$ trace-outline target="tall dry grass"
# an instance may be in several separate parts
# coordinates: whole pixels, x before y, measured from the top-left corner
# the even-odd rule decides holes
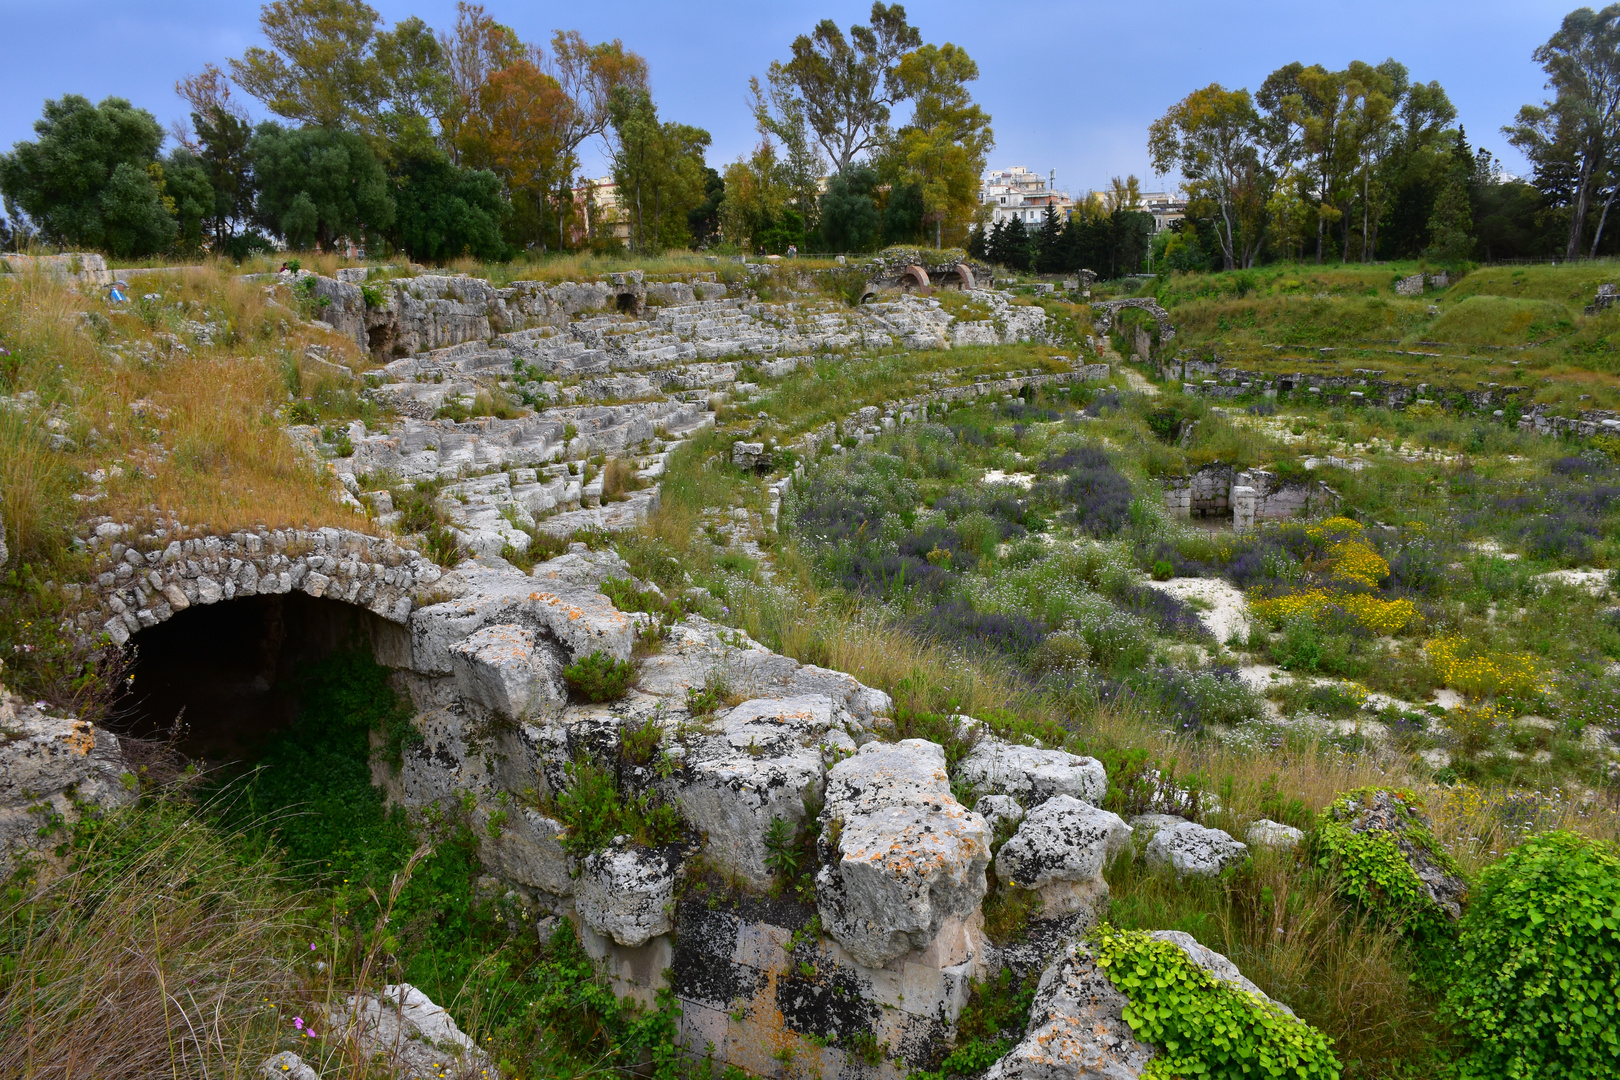
[[[223,531],[252,526],[355,525],[360,519],[333,500],[333,479],[284,436],[278,414],[289,392],[281,373],[290,358],[295,365],[308,344],[321,344],[358,366],[366,362],[353,343],[310,327],[255,285],[220,267],[208,265],[141,282],[128,305],[110,305],[101,293],[32,273],[0,278],[0,342],[10,354],[0,358],[0,392],[13,399],[0,428],[0,506],[21,551],[35,551],[80,516],[106,514],[131,522],[161,511],[190,526]],[[78,504],[70,498],[76,489],[95,498]],[[52,434],[70,440],[59,449],[49,447]],[[161,301],[146,301],[146,290],[160,294]],[[100,469],[105,479],[99,486],[90,482]],[[203,337],[192,332],[203,324],[211,328]]]
[[[270,1054],[284,1028],[283,1010],[296,1005],[303,990],[296,962],[316,935],[313,909],[271,857],[248,858],[176,803],[113,815],[72,857],[71,870],[31,886],[0,915],[7,963],[0,967],[0,1076],[31,1080],[53,1078],[247,1077]]]
[[[36,865],[41,872],[13,891],[0,911],[0,1075],[10,1080],[248,1080],[271,1053],[292,1048],[328,1080],[357,1080],[378,1075],[375,1039],[347,1005],[356,992],[376,994],[398,975],[386,946],[396,902],[431,848],[419,847],[376,903],[377,915],[368,932],[356,933],[330,895],[285,870],[276,851],[242,833],[220,831],[210,806],[193,803],[184,784],[179,783],[74,831],[65,858]]]

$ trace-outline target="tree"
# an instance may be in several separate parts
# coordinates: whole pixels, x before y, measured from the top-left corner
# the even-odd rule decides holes
[[[270,121],[257,128],[251,145],[254,169],[260,187],[255,215],[263,225],[285,238],[292,247],[306,247],[315,244],[330,251],[343,236],[358,239],[380,234],[394,223],[395,208],[385,171],[363,138],[354,133],[311,127],[290,130]]]
[[[914,183],[902,181],[891,184],[882,208],[883,238],[885,245],[923,243],[924,218],[926,211],[920,188]]]
[[[77,94],[45,102],[43,117],[33,125],[38,141],[17,143],[12,152],[0,157],[0,192],[31,218],[47,240],[69,247],[103,248],[117,256],[144,256],[166,248],[178,231],[172,216],[161,200],[161,170],[153,171],[164,134],[154,116],[121,98],[109,97],[96,106]]]
[[[991,261],[1011,269],[1026,270],[1030,268],[1032,257],[1030,237],[1022,220],[1016,216],[995,225],[986,248]]]
[[[892,107],[909,94],[899,77],[898,66],[903,54],[922,45],[920,33],[907,23],[903,5],[873,2],[868,25],[852,25],[848,39],[831,19],[822,20],[809,35],[799,35],[791,45],[792,58],[785,65],[773,61],[766,78],[773,88],[778,86],[801,112],[836,172],[842,173],[861,155],[879,144],[886,129]]]
[[[1374,248],[1386,258],[1414,255],[1426,245],[1428,225],[1436,198],[1444,182],[1454,133],[1448,126],[1457,114],[1439,83],[1412,83],[1398,102],[1398,130],[1382,170],[1382,185],[1388,196],[1382,213],[1373,215],[1376,230]]]
[[[179,247],[189,254],[201,250],[215,209],[215,194],[206,163],[185,147],[177,147],[161,165],[161,196],[167,209],[177,222]]]
[[[978,67],[963,49],[949,43],[942,46],[925,45],[903,56],[895,78],[916,106],[910,122],[897,131],[884,153],[883,170],[900,182],[915,185],[924,207],[924,221],[933,224],[935,247],[942,247],[945,225],[963,235],[979,206],[978,191],[986,156],[995,143],[989,117],[973,100],[965,84],[978,79]]]
[[[461,130],[462,165],[493,170],[503,181],[514,204],[513,227],[515,239],[524,244],[543,244],[550,231],[550,194],[572,176],[572,162],[565,156],[560,137],[565,117],[572,107],[558,82],[529,59],[521,59],[489,75],[478,89],[478,104]]]
[[[509,258],[511,253],[501,235],[501,227],[513,210],[502,197],[500,181],[491,171],[458,168],[437,150],[431,150],[401,161],[392,178],[392,193],[396,211],[391,240],[415,260],[440,262],[468,254],[488,261]]]
[[[1229,91],[1215,83],[1185,97],[1149,128],[1149,150],[1155,170],[1162,174],[1179,168],[1192,198],[1208,199],[1213,205],[1216,231],[1226,269],[1252,267],[1264,237],[1265,207],[1276,179],[1273,169],[1276,147],[1268,142],[1260,114],[1248,90]]]
[[[457,6],[457,19],[453,33],[439,38],[450,84],[448,107],[441,120],[441,138],[454,163],[460,164],[467,147],[465,132],[469,125],[476,125],[482,100],[481,91],[490,76],[519,62],[530,59],[530,52],[515,32],[486,15],[482,6],[461,0]]]
[[[178,81],[175,92],[191,106],[191,124],[189,130],[176,125],[175,133],[184,148],[197,156],[214,193],[205,222],[215,248],[220,250],[252,216],[255,190],[249,146],[253,134],[245,111],[233,101],[228,81],[221,70],[210,63],[200,74]]]
[[[385,97],[385,75],[374,49],[378,13],[361,0],[275,0],[263,6],[259,23],[270,48],[252,47],[238,60],[229,61],[233,79],[279,116],[321,127],[369,130]]]
[[[1042,225],[1035,240],[1035,268],[1038,272],[1047,274],[1060,273],[1066,269],[1066,252],[1063,237],[1066,224],[1054,205],[1048,204],[1043,215]]]
[[[818,229],[821,241],[820,250],[832,252],[861,252],[874,250],[882,238],[883,218],[875,197],[879,179],[875,171],[865,165],[853,165],[844,172],[829,178],[826,191],[821,197]]]
[[[724,200],[725,188],[724,180],[714,168],[704,166],[704,198],[702,202],[688,211],[688,229],[693,247],[705,247],[717,240],[720,230],[720,208]]]
[[[444,117],[451,111],[452,85],[448,59],[442,43],[422,19],[413,16],[399,22],[393,30],[376,35],[373,52],[386,100],[377,116],[376,129],[389,149],[418,160],[435,145]]]
[[[813,224],[819,211],[819,183],[825,171],[825,164],[812,141],[807,122],[805,106],[794,94],[792,86],[783,78],[780,70],[773,67],[768,96],[756,78],[750,78],[752,109],[761,139],[775,139],[780,145],[777,174],[789,189],[789,202]]]
[[[683,124],[661,122],[646,90],[624,87],[616,91],[611,108],[614,137],[614,175],[621,203],[631,215],[632,236],[638,251],[655,251],[687,245],[689,238],[687,212],[704,202],[708,176],[702,155],[711,141],[707,131]]]
[[[1570,215],[1566,259],[1582,254],[1585,226],[1596,183],[1615,153],[1620,135],[1620,4],[1612,4],[1598,12],[1584,7],[1566,15],[1558,31],[1532,54],[1548,75],[1547,86],[1554,91],[1554,99],[1539,106],[1525,105],[1514,123],[1502,129],[1511,143],[1521,149],[1534,166],[1538,187],[1568,208]]]
[[[724,196],[719,211],[722,235],[727,243],[738,245],[748,251],[763,247],[767,240],[785,245],[783,238],[791,235],[791,228],[783,229],[783,222],[789,222],[791,188],[784,178],[774,145],[769,139],[762,139],[748,159],[741,158],[727,167],[724,176]],[[802,224],[802,217],[794,212],[793,216]]]

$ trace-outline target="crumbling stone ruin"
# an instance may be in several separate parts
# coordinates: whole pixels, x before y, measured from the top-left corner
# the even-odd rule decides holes
[[[1235,530],[1244,531],[1261,522],[1327,515],[1338,504],[1338,496],[1322,481],[1281,480],[1274,473],[1258,468],[1238,471],[1231,465],[1215,462],[1201,468],[1191,475],[1164,477],[1164,504],[1167,511],[1175,518],[1231,518]]]
[[[989,288],[993,282],[993,271],[989,266],[971,260],[960,250],[940,251],[928,249],[891,250],[884,253],[884,257],[869,267],[868,290],[872,292],[886,288],[897,289],[944,288],[970,291]]]
[[[1402,296],[1421,296],[1427,288],[1437,290],[1448,288],[1450,283],[1449,275],[1445,270],[1433,274],[1419,273],[1397,280],[1394,287],[1396,294]]]
[[[1399,410],[1410,405],[1462,406],[1474,410],[1493,411],[1512,404],[1526,391],[1524,387],[1485,383],[1471,389],[1424,382],[1411,384],[1383,378],[1386,372],[1378,369],[1357,369],[1352,375],[1321,375],[1306,371],[1279,374],[1239,368],[1218,358],[1203,360],[1180,357],[1159,363],[1163,377],[1181,381],[1183,391],[1215,399],[1239,398],[1254,395],[1270,397],[1303,393],[1319,404],[1359,406],[1376,404]]]
[[[378,763],[373,774],[393,805],[414,809],[452,803],[465,808],[483,869],[506,903],[536,919],[569,919],[618,992],[649,1003],[666,990],[680,1007],[680,1040],[689,1051],[761,1076],[778,1072],[784,1054],[822,1075],[898,1078],[929,1064],[954,1033],[975,980],[1042,972],[1027,1036],[991,1069],[994,1076],[1079,1076],[1086,1063],[1137,1076],[1156,1051],[1130,1038],[1120,994],[1092,962],[1081,936],[1108,911],[1107,861],[1131,850],[1173,875],[1211,876],[1245,855],[1246,844],[1182,817],[1174,790],[1153,815],[1128,821],[1103,807],[1110,781],[1100,760],[1005,738],[968,715],[953,718],[968,752],[952,764],[940,742],[892,738],[893,701],[851,675],[792,660],[698,614],[665,626],[608,598],[619,587],[663,598],[612,551],[573,546],[549,561],[515,561],[541,534],[628,528],[656,507],[667,455],[713,421],[716,401],[758,389],[740,380],[745,361],[774,376],[842,348],[938,348],[1042,338],[1045,313],[987,289],[963,263],[961,282],[993,315],[962,323],[930,298],[901,294],[852,308],[810,297],[767,306],[715,280],[649,281],[637,273],[584,284],[495,286],[440,274],[371,282],[305,276],[329,327],[388,362],[364,383],[317,351],[309,369],[354,384],[396,416],[375,426],[288,426],[375,530],[253,528],[218,536],[161,515],[137,525],[101,518],[79,540],[95,574],[77,589],[86,609],[72,630],[139,647],[180,617],[254,610],[282,629],[302,619],[310,637],[358,639],[410,702],[412,732],[397,767]],[[134,792],[114,734],[0,697],[0,861],[40,850],[40,814],[72,815],[129,802]],[[327,1017],[407,1076],[489,1065],[447,1014],[412,986],[397,984],[335,1004]],[[951,403],[1109,378],[1108,365],[1077,362],[1071,368],[968,377],[947,369],[935,389],[906,400],[863,406],[794,443],[804,454],[926,420]],[[565,842],[556,802],[582,761],[612,770],[625,792],[679,808],[681,838],[653,847],[619,835],[585,850]],[[460,552],[443,568],[392,532],[404,515],[395,500],[421,485],[431,491]],[[588,656],[630,662],[641,637],[663,635],[623,698],[592,704],[571,689],[564,672]],[[1041,901],[1026,940],[999,948],[984,931],[990,873]],[[813,900],[779,888],[769,837],[781,829],[813,838]],[[598,454],[628,460],[641,487],[615,502],[589,463]],[[1221,980],[1254,989],[1225,958],[1173,933],[1164,937]],[[724,457],[742,469],[770,471],[778,447],[738,438]],[[1289,496],[1244,473],[1261,490],[1252,517],[1280,515]],[[499,395],[520,415],[461,415],[483,395]],[[264,1067],[294,1077],[309,1067],[289,1051]],[[654,758],[632,762],[625,746],[654,732]],[[771,516],[793,477],[773,484]]]

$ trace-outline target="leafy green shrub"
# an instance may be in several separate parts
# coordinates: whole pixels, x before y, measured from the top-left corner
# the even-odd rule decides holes
[[[1459,955],[1445,1003],[1473,1043],[1459,1073],[1465,1078],[1570,1078],[1620,1075],[1620,860],[1613,847],[1568,832],[1554,832],[1533,838],[1481,873],[1478,896],[1462,919]]]
[[[596,650],[587,656],[577,660],[564,670],[564,680],[576,695],[591,703],[601,703],[622,698],[636,678],[636,666],[631,662],[618,660],[602,650]]]
[[[1286,1076],[1300,1080],[1339,1077],[1341,1067],[1328,1036],[1251,995],[1222,982],[1194,964],[1173,943],[1155,941],[1144,931],[1119,931],[1104,923],[1090,936],[1098,961],[1115,987],[1131,999],[1123,1014],[1138,1039],[1160,1050],[1146,1073],[1154,1077],[1190,1076],[1211,1077]]]
[[[798,826],[779,816],[773,817],[764,838],[767,851],[766,864],[777,881],[771,891],[776,895],[787,894],[807,903],[814,901],[814,880],[819,867],[817,860],[817,845],[821,831],[820,817],[822,802],[819,795],[807,792],[804,801],[805,816]]]
[[[942,1080],[954,1076],[978,1076],[1006,1054],[1024,1026],[1033,1000],[1039,973],[1033,972],[1023,980],[1016,979],[1010,969],[1003,968],[995,978],[982,982],[975,980],[970,984],[969,1002],[958,1019],[956,1044],[932,1071],[913,1071],[909,1080]]]
[[[1322,816],[1316,840],[1320,865],[1339,874],[1339,890],[1344,897],[1424,942],[1449,937],[1452,926],[1414,869],[1393,832],[1377,829],[1356,833],[1345,824],[1358,813],[1360,805],[1382,793],[1403,811],[1402,840],[1449,875],[1460,873],[1454,861],[1435,840],[1428,827],[1421,799],[1409,791],[1363,788],[1341,794]]]

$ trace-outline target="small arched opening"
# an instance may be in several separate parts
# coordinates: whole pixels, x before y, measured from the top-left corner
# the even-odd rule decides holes
[[[177,751],[206,765],[257,759],[266,743],[297,717],[297,681],[301,670],[344,650],[365,650],[385,666],[398,667],[408,662],[409,642],[406,630],[357,605],[297,593],[262,595],[191,607],[132,636],[131,681],[118,727],[136,736],[172,740]]]
[[[917,265],[909,265],[900,275],[898,284],[903,288],[907,290],[930,287],[930,279],[925,269]]]
[[[974,275],[970,267],[965,264],[957,264],[943,274],[939,276],[936,283],[939,287],[966,291],[977,288]]]
[[[636,314],[638,307],[637,298],[634,293],[626,291],[616,294],[615,306],[616,311],[622,314]]]

